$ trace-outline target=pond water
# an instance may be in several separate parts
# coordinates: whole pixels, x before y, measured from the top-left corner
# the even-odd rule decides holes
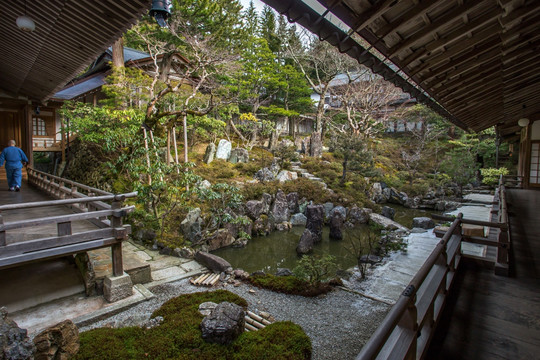
[[[305,228],[301,226],[295,226],[290,231],[274,232],[267,236],[261,236],[253,237],[244,248],[235,248],[229,247],[216,250],[212,253],[223,258],[235,268],[240,268],[250,273],[258,270],[274,274],[278,268],[287,268],[294,270],[300,257],[296,254],[296,247]],[[328,254],[335,257],[339,269],[347,269],[353,267],[357,264],[352,247],[352,242],[368,236],[370,229],[368,225],[363,225],[350,229],[343,229],[344,239],[339,241],[329,239],[329,228],[325,226],[323,230],[323,240],[314,246],[313,254],[321,256]],[[419,210],[408,209],[397,205],[389,205],[396,210],[395,221],[411,229],[413,217],[429,216],[430,212]]]

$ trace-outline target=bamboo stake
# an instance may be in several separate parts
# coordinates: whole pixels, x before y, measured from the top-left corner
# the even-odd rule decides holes
[[[209,272],[208,274],[205,274],[200,277],[194,282],[194,285],[200,285],[202,282],[203,281],[209,276],[210,276]]]
[[[178,165],[179,163],[178,150],[176,138],[176,128],[175,125],[172,129],[173,133],[173,144],[175,155],[175,164]],[[179,173],[179,169],[177,167],[177,173]]]
[[[201,284],[206,286],[209,285],[210,281],[211,281],[215,278],[215,274],[212,274]]]
[[[148,184],[151,185],[152,183],[152,181],[150,173],[150,166],[151,168],[149,153],[149,148],[148,144],[147,131],[144,125],[143,127],[144,141],[146,153],[146,158],[148,170]]]
[[[219,273],[217,277],[216,275],[216,278],[212,281],[211,281],[210,285],[213,286],[220,280],[220,276]]]
[[[248,323],[246,323],[245,326],[246,329],[250,331],[255,331],[259,330],[257,328],[253,326]]]
[[[156,145],[155,144],[153,133],[153,131],[151,130],[148,132],[150,133],[150,137],[153,147],[156,157],[157,159],[159,156]],[[164,182],[163,181],[163,176],[161,172],[161,170],[159,170],[160,176],[160,181]]]
[[[247,314],[252,318],[257,321],[262,322],[263,318],[250,311],[247,311]]]
[[[195,279],[190,279],[190,282],[193,284],[195,284],[199,282],[203,277],[207,276],[207,274],[202,274]]]
[[[250,317],[249,316],[245,316],[245,320],[248,324],[252,325],[257,328],[260,329],[264,328],[266,326],[254,320]]]

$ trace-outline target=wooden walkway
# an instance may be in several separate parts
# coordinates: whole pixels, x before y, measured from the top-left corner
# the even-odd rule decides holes
[[[469,359],[474,360],[491,359],[539,359],[540,341],[540,191],[528,190],[508,190],[508,198],[510,217],[511,233],[513,244],[513,265],[511,277],[494,276],[493,270],[485,268],[473,261],[464,259],[459,272],[443,318],[433,340],[427,359]]]

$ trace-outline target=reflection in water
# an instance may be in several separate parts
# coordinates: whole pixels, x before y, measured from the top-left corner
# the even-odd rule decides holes
[[[274,274],[278,268],[288,268],[294,270],[300,257],[296,254],[296,247],[304,230],[304,226],[297,226],[289,231],[281,232],[274,232],[267,236],[255,237],[243,248],[224,248],[216,250],[212,253],[229,261],[234,268],[240,268],[250,273],[259,270]],[[348,269],[358,264],[351,248],[351,239],[367,238],[370,229],[366,224],[352,229],[343,229],[344,239],[340,241],[329,240],[329,228],[325,227],[323,231],[323,241],[315,245],[313,253],[320,256],[328,254],[335,256],[339,269]],[[395,220],[407,227],[411,227],[413,217],[429,216],[429,212],[408,209],[395,205],[391,205],[396,211]]]
[[[240,268],[250,273],[259,270],[269,273],[275,273],[278,268],[288,268],[293,270],[300,258],[296,252],[296,247],[304,230],[304,226],[297,226],[289,231],[281,232],[274,232],[267,236],[254,237],[245,248],[226,248],[218,249],[212,253],[223,258],[230,262],[233,268]],[[315,245],[313,253],[320,256],[328,254],[335,256],[340,269],[346,269],[356,265],[356,260],[350,249],[350,238],[367,236],[369,229],[368,225],[364,225],[353,229],[343,231],[344,239],[340,241],[330,240],[328,227],[323,228],[323,241]]]

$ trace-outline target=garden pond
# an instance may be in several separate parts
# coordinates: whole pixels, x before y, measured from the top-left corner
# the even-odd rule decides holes
[[[212,253],[223,258],[235,268],[240,268],[248,272],[261,271],[274,274],[278,268],[287,268],[294,270],[300,257],[296,254],[296,248],[305,226],[296,226],[288,231],[276,231],[266,236],[253,237],[244,248],[235,248],[229,247],[216,250]],[[359,237],[367,237],[371,230],[367,224],[350,229],[343,229],[343,240],[338,241],[329,239],[329,229],[326,225],[323,230],[323,241],[314,245],[313,254],[318,256],[331,255],[335,257],[339,269],[348,269],[358,265],[353,250],[352,242],[357,241]],[[404,208],[397,205],[388,205],[396,210],[394,220],[408,228],[412,228],[412,218],[426,216],[438,212]]]

